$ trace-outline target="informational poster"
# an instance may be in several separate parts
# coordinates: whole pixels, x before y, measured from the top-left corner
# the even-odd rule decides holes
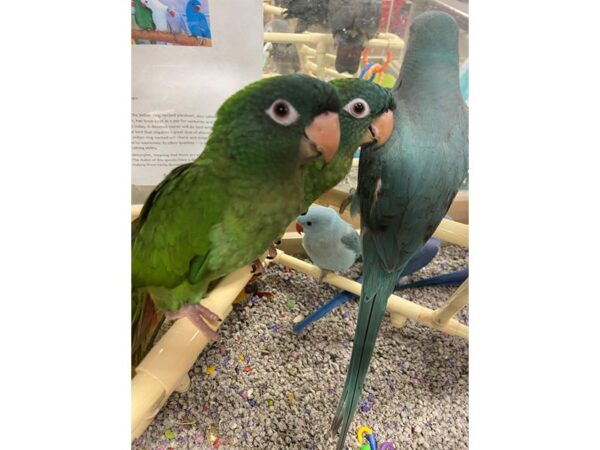
[[[263,39],[263,8],[261,0],[132,0],[132,116],[131,120],[132,140],[132,203],[142,203],[153,188],[175,167],[193,160],[201,153],[212,128],[216,112],[225,99],[244,86],[261,77]]]

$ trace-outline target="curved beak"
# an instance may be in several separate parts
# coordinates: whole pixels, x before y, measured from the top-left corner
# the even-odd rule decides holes
[[[378,146],[382,145],[390,138],[394,126],[393,113],[392,109],[388,109],[374,120],[365,133],[361,145],[367,144],[373,142],[377,142]]]
[[[303,162],[307,162],[315,159],[321,154],[327,163],[332,160],[338,150],[340,139],[340,127],[338,114],[334,112],[325,112],[315,117],[310,125],[305,128],[303,137],[300,146],[300,157]]]
[[[303,229],[303,228],[298,221],[297,223],[296,221],[295,228],[298,233],[302,235],[304,230]]]

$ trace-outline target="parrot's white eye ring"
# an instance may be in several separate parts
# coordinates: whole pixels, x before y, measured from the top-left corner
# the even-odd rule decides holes
[[[284,126],[288,126],[296,122],[299,117],[299,114],[296,110],[288,101],[281,99],[276,99],[271,105],[265,112],[273,120],[277,123]]]
[[[370,108],[368,103],[364,99],[360,98],[355,98],[349,102],[344,106],[344,110],[357,119],[361,119],[367,117],[370,113]]]

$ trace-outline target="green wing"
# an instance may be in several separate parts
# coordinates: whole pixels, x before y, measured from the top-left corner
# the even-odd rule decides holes
[[[223,191],[219,190],[217,184],[222,177],[225,186],[225,173],[217,174],[212,165],[198,159],[196,162],[177,167],[160,183],[150,196],[141,213],[132,250],[132,287],[155,286],[172,289],[179,285],[189,276],[196,282],[199,278],[203,264],[197,264],[205,259],[210,249],[210,229],[222,220],[223,210],[220,206]]]

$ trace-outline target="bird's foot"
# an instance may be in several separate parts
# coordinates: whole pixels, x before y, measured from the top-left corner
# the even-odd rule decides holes
[[[261,261],[257,258],[251,264],[251,272],[255,277],[260,275],[265,272],[265,268]],[[272,244],[268,247],[267,252],[266,258],[272,260],[277,256],[277,250],[276,246],[280,244],[282,240],[278,240]]]
[[[282,241],[279,241],[275,243],[270,245],[267,250],[267,254],[266,258],[270,259],[274,259],[277,255],[277,252],[276,245]]]
[[[265,272],[265,267],[259,259],[255,259],[251,264],[251,273],[255,275],[256,276],[260,275]]]
[[[207,335],[212,340],[217,341],[220,339],[218,333],[208,326],[206,320],[217,322],[222,322],[222,319],[217,315],[201,304],[190,304],[182,307],[176,312],[167,312],[165,317],[169,320],[174,320],[186,317],[199,329]]]
[[[350,188],[350,189],[347,196],[341,203],[339,209],[339,213],[342,214],[345,210],[352,202],[354,196],[356,192],[356,188]]]
[[[324,278],[329,274],[334,272],[329,270],[323,269],[321,269],[321,273],[319,278],[319,282],[323,282]]]

